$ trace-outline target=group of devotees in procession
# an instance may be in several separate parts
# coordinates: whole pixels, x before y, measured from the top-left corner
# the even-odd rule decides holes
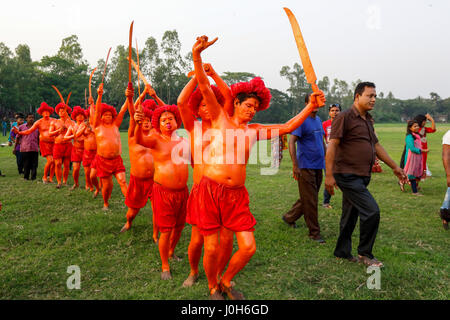
[[[195,72],[178,97],[177,105],[167,105],[157,95],[154,89],[147,84],[137,100],[133,102],[134,91],[129,85],[125,91],[126,100],[118,113],[114,107],[102,102],[103,82],[97,89],[97,102],[90,96],[87,110],[75,105],[72,111],[60,93],[61,102],[54,108],[60,119],[50,117],[54,110],[43,101],[37,112],[43,117],[26,130],[13,129],[17,135],[28,135],[38,129],[41,155],[47,159],[42,180],[48,184],[56,175],[57,189],[67,184],[71,163],[73,167],[74,188],[79,187],[80,167],[84,167],[86,186],[96,196],[101,192],[104,210],[108,210],[113,184],[112,175],[117,179],[127,205],[126,222],[121,231],[129,230],[134,218],[150,199],[153,215],[153,239],[158,245],[162,268],[161,279],[167,280],[172,278],[169,261],[179,259],[174,252],[186,222],[193,226],[188,251],[190,272],[182,286],[191,287],[199,278],[199,264],[204,247],[203,262],[211,299],[223,300],[225,295],[232,299],[243,299],[244,295],[236,289],[233,279],[247,264],[256,251],[254,232],[256,221],[249,208],[249,196],[245,186],[247,162],[252,148],[257,141],[271,139],[290,133],[302,125],[306,118],[325,104],[325,94],[319,90],[309,95],[306,107],[298,114],[284,124],[266,125],[249,123],[256,113],[269,108],[271,95],[261,78],[228,86],[218,75],[210,64],[202,63],[201,52],[215,43],[204,36],[197,38],[192,51]],[[371,254],[380,219],[379,208],[367,188],[370,178],[370,171],[376,157],[389,166],[402,184],[408,182],[405,173],[389,156],[374,135],[373,122],[368,111],[373,109],[376,98],[375,84],[365,81],[356,87],[353,107],[342,112],[332,124],[330,140],[326,154],[326,170],[325,185],[328,192],[334,195],[334,187],[339,186],[343,194],[343,210],[338,241],[334,255],[338,258],[380,267],[384,265]],[[121,140],[119,128],[127,110],[130,115],[128,138],[130,165],[130,178],[127,184],[121,153]],[[357,258],[351,255],[351,235],[359,216],[361,223],[361,235]],[[193,168],[193,185],[189,193],[187,185],[190,164]],[[189,135],[188,140],[175,134],[182,124]],[[237,239],[238,249],[233,255],[234,235]],[[211,85],[208,76],[212,78],[216,85]],[[147,94],[154,99],[145,99]]]

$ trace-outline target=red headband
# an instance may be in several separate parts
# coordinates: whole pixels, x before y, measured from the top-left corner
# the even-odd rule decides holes
[[[85,112],[84,108],[83,110],[80,106],[75,106],[73,109],[71,116],[71,118],[75,121],[76,121],[76,117],[81,114],[82,115],[86,118]]]
[[[106,112],[111,112],[114,119],[117,115],[117,112],[115,108],[112,106],[105,104],[107,103],[102,103],[101,106],[101,115],[102,115]]]
[[[231,94],[234,100],[239,93],[248,93],[246,94],[254,93],[260,98],[260,102],[259,107],[257,111],[261,111],[266,109],[270,107],[271,94],[269,89],[265,85],[263,81],[260,77],[256,77],[248,82],[242,82],[231,85]]]
[[[55,108],[56,113],[59,114],[59,110],[62,108],[65,108],[69,116],[70,116],[70,115],[72,111],[72,110],[69,106],[64,103],[60,102]]]
[[[203,98],[203,97],[199,88],[197,87],[195,91],[193,92],[189,98],[188,103],[189,107],[193,112],[196,117],[199,118],[198,112],[200,104]],[[224,100],[225,100],[218,87],[214,85],[211,85],[211,88],[216,98],[218,103],[222,106],[224,105]]]
[[[155,110],[158,106],[154,100],[150,99],[146,99],[146,100],[142,102],[142,106],[145,107],[149,108],[151,110]]]
[[[160,130],[160,123],[159,125],[160,118],[162,113],[166,112],[170,112],[175,116],[178,128],[179,129],[180,128],[182,123],[180,114],[177,106],[175,105],[165,105],[159,107],[155,110],[154,110],[152,118],[152,127],[158,131],[158,132],[162,132]]]
[[[42,102],[40,106],[37,111],[38,115],[39,113],[41,116],[44,111],[48,111],[50,114],[50,115],[54,113],[54,109],[47,104],[46,102]]]

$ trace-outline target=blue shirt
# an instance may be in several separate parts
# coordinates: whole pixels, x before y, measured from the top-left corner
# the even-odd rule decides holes
[[[297,143],[297,157],[298,167],[302,169],[325,169],[325,155],[323,143],[324,133],[321,120],[317,114],[315,118],[309,117],[304,121],[302,125],[292,132],[292,135],[298,136]]]

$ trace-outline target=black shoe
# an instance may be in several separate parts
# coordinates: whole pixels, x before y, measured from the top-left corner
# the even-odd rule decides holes
[[[312,238],[310,239],[321,244],[327,243],[326,242],[326,241],[320,237],[316,238]]]
[[[292,228],[298,228],[298,227],[295,222],[291,223],[290,223],[286,221],[284,216],[282,216],[282,220],[288,225]]]

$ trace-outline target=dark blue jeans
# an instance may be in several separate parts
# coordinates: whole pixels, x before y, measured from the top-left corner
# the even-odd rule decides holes
[[[23,160],[22,153],[20,151],[16,151],[15,155],[16,157],[16,161],[18,169],[19,174],[20,174],[24,173],[23,167],[24,168],[23,164]]]
[[[373,257],[372,251],[379,225],[380,217],[380,210],[375,200],[367,188],[371,178],[352,174],[334,174],[335,180],[343,195],[342,208],[342,214],[340,222],[340,232],[334,253],[335,257],[350,258],[352,247],[351,240],[352,234],[356,225],[358,217],[360,218],[360,239],[358,249],[358,254],[362,256],[366,256],[372,259]]]

